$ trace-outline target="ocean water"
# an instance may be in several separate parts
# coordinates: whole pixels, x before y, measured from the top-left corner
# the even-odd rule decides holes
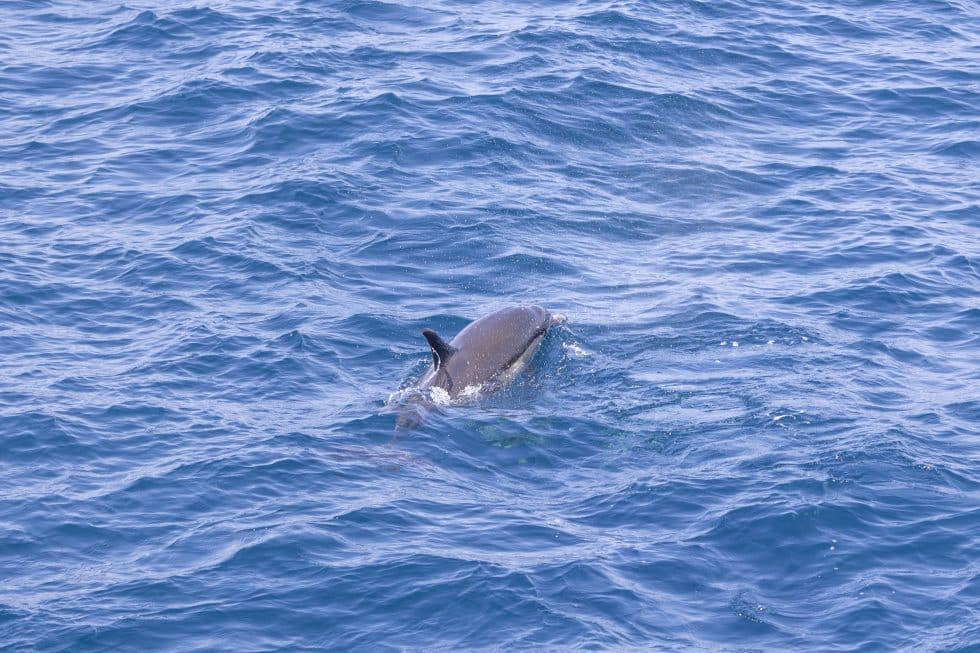
[[[5,651],[634,650],[693,651],[980,651],[980,7],[975,0],[447,2],[314,1],[125,3],[9,0],[0,5],[0,649]],[[520,303],[538,303],[569,318],[550,333],[529,369],[506,391],[435,411],[416,430],[394,432],[399,396],[428,366],[424,326],[450,337],[476,317]]]

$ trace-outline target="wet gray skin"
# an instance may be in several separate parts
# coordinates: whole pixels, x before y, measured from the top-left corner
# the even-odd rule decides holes
[[[465,392],[479,392],[483,394],[499,389],[511,381],[533,356],[550,327],[560,322],[545,309],[538,305],[505,308],[472,322],[448,343],[430,328],[423,331],[432,351],[433,364],[421,379],[417,387],[423,391],[438,388],[444,391],[450,399],[455,399]],[[398,427],[415,427],[428,407],[423,402],[415,401],[404,407],[398,419]]]

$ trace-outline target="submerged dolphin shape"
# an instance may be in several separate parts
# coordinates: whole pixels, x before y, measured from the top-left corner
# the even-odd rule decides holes
[[[430,345],[433,359],[432,365],[418,383],[417,389],[431,394],[435,390],[450,400],[497,390],[512,381],[536,352],[549,328],[564,321],[563,316],[554,316],[541,306],[529,305],[501,309],[469,324],[448,343],[432,329],[424,329],[422,333]],[[417,425],[421,418],[418,401],[401,412],[397,427],[411,427]]]

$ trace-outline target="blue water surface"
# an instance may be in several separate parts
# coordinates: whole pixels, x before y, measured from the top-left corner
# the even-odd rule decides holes
[[[186,2],[9,0],[0,4],[0,649],[12,651],[289,651],[354,650],[980,651],[980,6],[974,0],[449,2],[377,1]],[[500,394],[436,410],[414,431],[394,432],[400,395],[428,366],[424,326],[451,336],[478,316],[523,302],[568,315],[515,384]]]

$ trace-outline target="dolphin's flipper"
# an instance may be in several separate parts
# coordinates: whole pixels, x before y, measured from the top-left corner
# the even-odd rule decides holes
[[[421,332],[427,340],[432,350],[434,368],[438,369],[458,350],[446,342],[433,329],[425,329]]]

